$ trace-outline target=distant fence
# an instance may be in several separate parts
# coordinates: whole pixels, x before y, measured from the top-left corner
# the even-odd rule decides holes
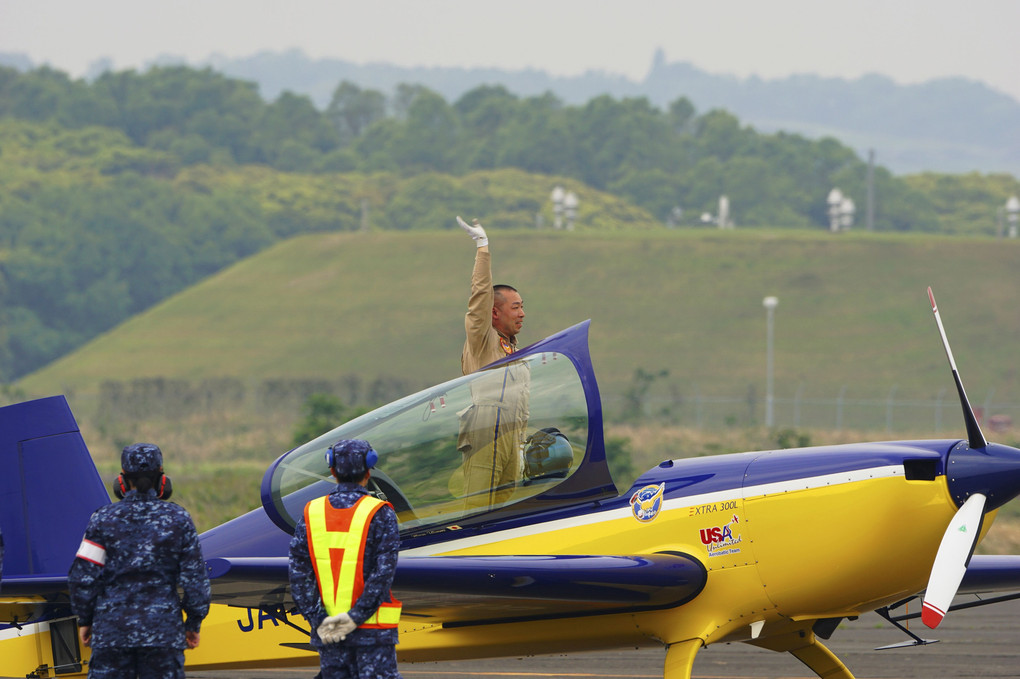
[[[152,417],[183,418],[196,414],[244,408],[260,413],[276,411],[297,413],[308,397],[314,394],[331,394],[348,406],[374,407],[402,397],[421,388],[398,378],[382,377],[372,380],[364,380],[352,375],[333,380],[296,378],[247,381],[234,378],[213,378],[194,380],[158,377],[102,382],[95,393],[68,393],[68,398],[78,406],[84,406],[90,415],[101,421],[119,421]],[[0,405],[21,401],[29,397],[19,392],[0,393]]]
[[[98,393],[73,395],[76,406],[85,406],[89,415],[105,422],[156,416],[180,418],[196,413],[244,407],[258,413],[292,413],[295,418],[309,395],[323,392],[337,396],[346,406],[373,408],[422,388],[396,378],[383,378],[363,381],[352,375],[335,380],[282,379],[247,382],[229,378],[197,380],[154,378],[102,383]],[[776,395],[773,400],[774,428],[869,431],[944,437],[964,436],[965,430],[956,390],[945,389],[934,399],[905,398],[894,386],[882,396],[849,399],[845,387],[830,397],[804,396],[808,389],[801,387],[792,395]],[[651,425],[658,423],[712,430],[765,425],[765,396],[750,386],[744,396],[672,393],[669,397],[654,393],[637,397],[602,391],[604,421],[611,423],[630,422]],[[1012,431],[1020,435],[1020,403],[994,398],[994,392],[969,396],[986,434],[1005,433],[999,440],[1007,444]],[[0,393],[0,405],[26,399],[24,393]]]
[[[898,398],[895,389],[891,389],[884,398],[847,398],[844,390],[832,397],[778,396],[773,397],[773,421],[776,428],[796,428],[928,433],[934,436],[965,436],[965,427],[957,392],[945,392],[935,399],[914,399]],[[761,426],[765,424],[765,397],[753,391],[742,397],[697,395],[680,398],[648,397],[640,404],[641,421],[658,421],[710,430],[731,427]],[[985,432],[1009,432],[1020,427],[1020,403],[994,400],[991,395],[979,400],[972,397],[972,404]],[[620,413],[630,413],[632,421],[634,405],[621,396],[603,395],[603,407],[606,421],[621,421]]]

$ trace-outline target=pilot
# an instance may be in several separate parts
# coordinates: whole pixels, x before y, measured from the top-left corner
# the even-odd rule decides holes
[[[320,653],[321,679],[399,679],[395,649],[401,605],[390,593],[399,551],[398,521],[392,506],[370,495],[366,487],[378,456],[367,441],[343,439],[329,447],[325,459],[337,484],[332,493],[309,502],[296,525],[289,552],[289,579],[293,600],[311,627],[311,643]]]
[[[472,404],[460,414],[460,430],[457,449],[462,453],[465,487],[466,509],[489,507],[507,501],[522,478],[522,450],[529,414],[530,371],[525,363],[511,363],[489,375],[471,383]],[[492,285],[491,260],[486,232],[476,219],[471,226],[458,216],[457,221],[477,245],[465,323],[466,337],[461,359],[463,375],[469,374],[516,351],[518,334],[525,318],[522,296],[511,285]]]
[[[209,609],[210,585],[195,526],[187,510],[166,500],[172,491],[169,479],[163,473],[162,451],[154,444],[138,443],[124,447],[121,457],[122,472],[114,483],[114,492],[122,501],[101,507],[91,517],[69,573],[71,607],[78,619],[80,641],[93,648],[88,673],[90,679],[141,677],[145,678],[184,679],[184,649],[199,646],[201,624]]]

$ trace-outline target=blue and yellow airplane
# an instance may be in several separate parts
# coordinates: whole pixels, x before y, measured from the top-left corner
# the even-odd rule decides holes
[[[987,442],[967,398],[932,295],[930,301],[962,404],[968,438],[852,444],[663,461],[620,494],[610,476],[605,455],[600,398],[587,347],[587,321],[544,340],[484,369],[412,395],[355,419],[281,456],[268,469],[261,485],[261,507],[201,535],[216,602],[202,630],[202,645],[186,655],[188,670],[317,665],[304,621],[294,610],[287,583],[287,553],[291,532],[306,502],[332,489],[323,451],[338,438],[367,438],[380,453],[371,488],[394,504],[400,521],[402,545],[394,591],[404,604],[398,653],[402,662],[541,654],[651,645],[665,647],[664,679],[690,678],[697,650],[718,642],[741,642],[792,654],[820,677],[852,678],[851,671],[822,644],[842,622],[875,610],[907,635],[901,646],[928,643],[901,624],[905,603],[921,597],[923,622],[934,628],[951,608],[956,594],[1020,591],[1020,556],[972,556],[1000,507],[1020,493],[1020,450]],[[83,674],[89,651],[77,645],[76,622],[67,604],[66,575],[91,511],[110,501],[63,396],[0,408],[0,519],[7,548],[0,588],[0,676],[37,677]],[[528,392],[528,429],[546,444],[525,450],[525,474],[492,505],[466,496],[459,443],[465,418],[481,394],[514,381]]]

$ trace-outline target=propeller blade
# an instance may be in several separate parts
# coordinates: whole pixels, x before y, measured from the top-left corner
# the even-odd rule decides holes
[[[963,577],[981,529],[986,499],[984,494],[976,493],[968,498],[955,514],[944,534],[933,565],[923,602],[922,619],[924,624],[933,629],[937,627],[944,617],[950,606]]]
[[[969,444],[972,449],[986,448],[987,443],[967,396],[954,359],[935,300],[931,287],[929,285],[928,294],[934,315],[949,362],[958,391],[965,420]]]

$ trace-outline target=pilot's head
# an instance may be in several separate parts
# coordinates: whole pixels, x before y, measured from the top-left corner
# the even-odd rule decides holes
[[[341,439],[329,447],[326,453],[326,461],[336,479],[341,482],[360,482],[367,479],[368,470],[374,467],[378,460],[378,454],[367,441],[358,439]]]
[[[517,290],[511,286],[503,284],[493,286],[494,294],[492,316],[492,326],[502,335],[512,340],[521,330],[525,316],[523,299]]]

